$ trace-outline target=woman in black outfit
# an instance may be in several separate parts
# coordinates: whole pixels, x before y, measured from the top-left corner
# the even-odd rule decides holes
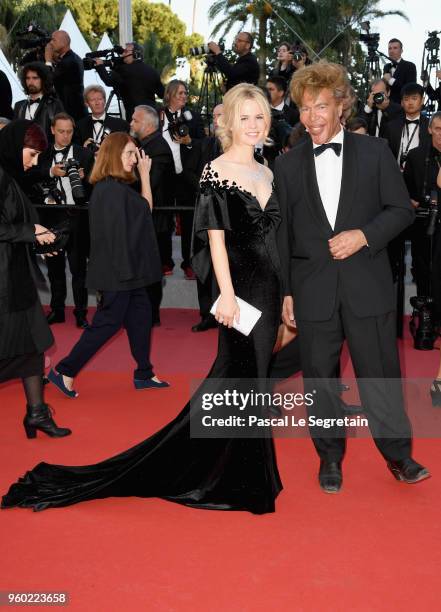
[[[151,161],[143,151],[139,152],[132,138],[127,133],[115,132],[106,137],[100,149],[89,181],[95,185],[89,206],[91,249],[88,269],[87,286],[98,291],[98,307],[92,323],[84,332],[68,356],[64,358],[49,372],[48,379],[63,393],[72,399],[79,395],[73,388],[73,379],[102,346],[123,327],[126,329],[132,354],[137,364],[134,374],[134,385],[136,389],[143,389],[169,387],[168,383],[160,381],[154,374],[149,358],[152,321],[151,305],[146,287],[162,279],[161,264],[151,215],[152,201],[149,173]],[[137,180],[134,171],[137,163],[141,180],[141,195],[129,185]]]
[[[53,337],[42,310],[35,284],[29,250],[29,246],[36,243],[49,244],[54,242],[56,236],[38,223],[36,214],[17,182],[23,179],[24,173],[37,163],[39,154],[47,147],[46,136],[39,126],[29,121],[19,120],[11,123],[0,131],[0,382],[18,378],[22,379],[27,402],[27,413],[24,419],[24,426],[28,438],[35,438],[37,429],[53,437],[61,437],[71,434],[70,429],[57,427],[51,415],[49,406],[44,403],[42,379],[44,371],[44,353],[53,343]]]

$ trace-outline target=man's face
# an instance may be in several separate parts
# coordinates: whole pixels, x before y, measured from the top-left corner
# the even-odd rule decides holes
[[[146,137],[154,131],[147,120],[146,116],[143,112],[139,110],[135,110],[132,116],[132,119],[130,125],[130,135],[136,139],[141,140]]]
[[[248,38],[245,34],[241,33],[239,33],[234,40],[233,49],[239,56],[246,54],[249,50],[250,48],[250,44]]]
[[[188,95],[185,86],[180,84],[177,89],[174,95],[172,96],[171,101],[172,105],[175,110],[179,110],[183,108],[187,101]]]
[[[283,100],[284,96],[284,92],[278,89],[274,83],[270,82],[266,83],[266,88],[270,96],[271,104],[273,106],[278,106]]]
[[[217,130],[219,126],[218,121],[219,123],[219,119],[223,114],[223,105],[221,104],[216,106],[213,110],[213,121],[214,129]]]
[[[133,63],[134,60],[133,55],[133,51],[134,49],[133,44],[128,43],[125,48],[122,54],[123,60],[124,63],[129,64]]]
[[[42,84],[41,79],[35,71],[29,70],[27,71],[25,79],[26,87],[28,94],[39,94],[42,90]]]
[[[384,94],[384,101],[380,104],[375,104],[375,106],[381,110],[382,110],[388,106],[389,102],[389,97],[390,93],[387,90],[385,83],[382,81],[378,83],[373,84],[371,88],[371,94],[376,95],[374,94],[380,93]]]
[[[432,145],[441,152],[441,118],[436,118],[432,120],[432,124],[428,131],[432,137]]]
[[[401,105],[407,115],[411,117],[420,113],[421,109],[423,105],[423,97],[419,94],[413,94],[409,95],[404,95],[401,101]]]
[[[56,121],[55,126],[51,127],[52,134],[54,135],[55,145],[59,147],[65,147],[71,144],[74,129],[71,120],[60,119]]]
[[[402,48],[399,42],[393,42],[388,44],[388,54],[390,59],[394,61],[396,61],[400,59],[402,54]]]
[[[323,144],[331,140],[332,137],[340,131],[340,118],[342,114],[343,102],[337,100],[330,89],[325,88],[320,91],[318,95],[314,98],[310,91],[305,90],[300,108],[300,120],[307,130],[315,144]]]
[[[99,117],[104,114],[105,108],[105,104],[106,102],[104,96],[99,92],[95,92],[93,91],[87,95],[87,104],[95,117]]]

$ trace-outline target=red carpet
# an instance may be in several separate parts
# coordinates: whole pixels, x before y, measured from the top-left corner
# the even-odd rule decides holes
[[[39,513],[16,509],[0,512],[0,524],[3,555],[0,570],[0,591],[69,591],[70,609],[81,611],[178,611],[328,611],[365,610],[406,611],[438,609],[441,553],[441,497],[440,450],[439,440],[416,440],[415,457],[430,468],[433,478],[417,486],[396,483],[370,440],[350,440],[344,468],[344,491],[335,497],[321,493],[316,483],[317,460],[310,440],[276,440],[279,466],[285,489],[278,498],[276,514],[257,517],[252,514],[196,510],[154,499],[107,499]],[[47,397],[56,410],[57,423],[71,427],[75,434],[61,441],[38,435],[36,440],[26,440],[21,425],[24,404],[20,386],[14,382],[0,386],[3,425],[0,431],[1,474],[0,491],[5,492],[9,484],[27,469],[42,460],[56,463],[79,464],[99,461],[143,439],[173,417],[188,399],[190,377],[205,375],[216,351],[216,332],[193,335],[188,330],[197,319],[195,312],[172,310],[162,312],[162,326],[154,331],[152,356],[158,374],[173,383],[172,389],[137,392],[131,386],[132,364],[125,338],[121,333],[76,380],[80,396],[77,400],[64,399],[50,387]],[[408,338],[401,345],[405,375],[432,377],[438,366],[439,352],[415,352]],[[58,343],[51,360],[64,355],[79,334],[70,318],[67,324],[54,327]],[[346,359],[345,375],[351,371]]]

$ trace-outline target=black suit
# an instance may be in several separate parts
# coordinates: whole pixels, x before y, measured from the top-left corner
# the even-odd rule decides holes
[[[401,102],[401,88],[408,83],[416,83],[417,77],[416,66],[411,62],[401,59],[396,66],[396,69],[393,76],[395,80],[391,87],[391,92],[390,96],[391,100],[397,103]],[[383,74],[390,73],[393,66],[393,63],[387,63],[384,67]]]
[[[410,457],[410,427],[402,405],[399,361],[395,338],[395,300],[391,275],[386,249],[388,242],[412,222],[414,215],[399,169],[384,140],[345,132],[344,139],[341,189],[335,228],[331,229],[320,197],[311,140],[305,140],[276,161],[275,183],[282,214],[279,243],[286,295],[293,295],[299,336],[305,389],[318,389],[313,406],[309,410],[310,414],[320,418],[333,418],[342,416],[340,395],[336,385],[324,379],[335,379],[343,340],[347,339],[357,378],[398,379],[395,384],[386,382],[359,385],[362,403],[378,448],[388,460]],[[341,461],[345,448],[345,431],[337,427],[327,429],[316,427],[310,432],[315,436],[314,443],[321,458],[330,461]],[[330,254],[328,240],[339,232],[360,228],[369,244],[345,260],[334,260]]]
[[[386,109],[381,112],[381,116],[378,137],[385,137],[386,127],[389,122],[404,116],[404,111],[401,105],[391,101]],[[367,113],[363,110],[361,115],[366,121],[368,125],[368,134],[372,136],[376,136],[376,131],[378,119],[378,109],[374,106],[371,113]]]
[[[65,251],[55,256],[46,258],[51,291],[51,310],[60,311],[64,310],[67,292],[65,266],[66,254],[72,276],[72,287],[75,306],[74,314],[83,315],[87,314],[88,296],[86,285],[87,261],[89,253],[89,228],[87,210],[77,210],[75,206],[69,206],[64,210],[50,210],[49,204],[47,209],[41,209],[40,215],[43,225],[51,227],[68,220],[70,227],[70,236]],[[79,161],[86,177],[90,174],[94,161],[94,155],[88,150],[73,143],[73,157]],[[40,180],[47,180],[54,156],[54,147],[49,147],[40,157],[38,171]],[[85,192],[90,195],[90,185],[84,181]]]
[[[64,107],[64,110],[69,114],[77,121],[87,115],[87,110],[83,100],[84,86],[83,82],[84,72],[83,64],[80,57],[70,49],[55,65],[53,72],[53,80],[55,89]]]
[[[239,83],[249,83],[257,85],[259,77],[259,65],[256,57],[250,52],[239,57],[235,64],[230,64],[223,54],[216,55],[215,58],[216,64],[220,70],[226,77],[226,89],[227,91]]]
[[[403,115],[393,120],[389,121],[385,127],[384,136],[387,140],[394,156],[397,160],[400,153],[400,147],[403,131],[405,128],[405,116]],[[430,139],[428,131],[429,119],[425,116],[420,114],[418,131],[419,139],[419,145],[424,147]],[[414,129],[411,125],[409,131],[411,135]]]
[[[64,111],[63,105],[59,99],[52,95],[44,95],[39,103],[37,108],[31,110],[34,112],[33,119],[36,123],[42,127],[46,134],[49,142],[53,142],[54,138],[51,131],[51,124],[52,120],[56,114]],[[28,105],[28,98],[17,102],[14,108],[14,119],[25,119]]]
[[[85,141],[90,138],[94,139],[93,121],[91,113],[88,116],[83,118],[76,124],[76,128],[74,136],[74,141],[83,147]],[[104,121],[104,127],[103,132],[110,133],[119,131],[129,133],[129,124],[125,120],[111,116],[106,114]]]

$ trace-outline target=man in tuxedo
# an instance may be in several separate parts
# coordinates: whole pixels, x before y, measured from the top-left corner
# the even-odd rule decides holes
[[[387,81],[383,79],[378,79],[372,82],[369,95],[366,102],[362,116],[367,121],[368,127],[368,135],[379,137],[384,137],[387,123],[392,120],[402,117],[404,113],[402,106],[395,102],[391,101],[390,96],[390,87]]]
[[[70,180],[64,168],[65,161],[72,159],[78,160],[80,167],[80,173],[86,198],[90,193],[90,188],[87,182],[87,178],[93,168],[94,158],[92,151],[72,143],[75,124],[73,118],[65,113],[60,113],[53,118],[52,129],[54,144],[41,154],[37,169],[39,181],[53,180],[65,199],[66,210],[50,210],[50,203],[41,213],[43,221],[49,228],[68,220],[70,227],[70,236],[65,251],[46,259],[51,290],[51,310],[47,317],[49,324],[65,322],[65,303],[67,292],[66,286],[65,255],[67,256],[72,277],[72,287],[75,306],[74,312],[77,327],[84,328],[88,326],[87,319],[88,293],[86,287],[87,260],[89,253],[89,235],[88,216],[86,211],[76,210],[76,204],[82,204],[87,200],[77,201],[73,193]]]
[[[299,121],[299,113],[297,107],[286,104],[287,81],[282,77],[275,76],[273,77],[269,77],[267,81],[266,87],[270,100],[271,110],[279,111],[287,123],[292,127]]]
[[[162,134],[171,149],[175,166],[174,189],[174,198],[177,206],[194,207],[197,190],[194,185],[192,173],[188,171],[188,167],[193,167],[199,151],[199,141],[205,137],[205,133],[201,116],[196,111],[187,109],[188,91],[185,82],[176,79],[169,82],[164,92],[164,108],[159,111]],[[182,261],[181,266],[187,280],[194,280],[195,276],[190,265],[190,252],[194,211],[186,211],[179,214],[181,225],[181,243]],[[172,226],[169,226],[167,241],[160,245],[161,258],[164,274],[171,274],[174,266],[172,255]],[[178,122],[186,126],[187,135],[180,136],[175,128]]]
[[[402,88],[401,105],[404,111],[402,115],[388,122],[385,127],[383,135],[388,141],[393,154],[397,160],[401,169],[404,170],[407,156],[412,149],[419,146],[425,147],[429,140],[428,129],[428,118],[421,114],[423,103],[424,90],[422,86],[416,83],[409,83]]]
[[[174,175],[174,166],[173,157],[169,146],[159,130],[159,119],[157,111],[152,107],[145,105],[140,105],[135,108],[130,125],[130,134],[139,142],[139,147],[152,161],[150,172],[150,179],[153,201],[153,208],[152,213],[155,230],[159,246],[167,239],[171,213],[161,212],[161,207],[173,205],[173,193],[172,186]],[[162,281],[149,287],[149,293],[152,304],[152,313],[153,325],[160,325],[160,305],[162,297]]]
[[[28,97],[16,103],[14,109],[14,119],[28,119],[34,121],[42,127],[46,134],[49,142],[53,142],[53,135],[51,129],[51,124],[54,116],[64,110],[62,104],[53,91],[51,74],[48,68],[41,62],[32,62],[25,65],[22,70],[21,77],[21,82],[24,90]]]
[[[89,85],[84,92],[84,100],[91,112],[88,116],[83,118],[77,122],[74,138],[75,142],[85,147],[89,147],[94,153],[97,153],[102,142],[107,134],[118,131],[125,132],[129,132],[129,124],[124,120],[119,118],[113,117],[106,113],[106,94],[104,88],[99,85]]]
[[[416,65],[411,62],[402,59],[403,45],[399,39],[393,38],[388,42],[388,54],[391,61],[390,63],[385,64],[383,71],[383,78],[387,81],[391,88],[391,99],[393,102],[400,103],[401,97],[401,91],[404,85],[408,83],[415,83],[417,79]]]
[[[256,57],[250,52],[253,46],[254,40],[250,33],[246,32],[240,32],[236,35],[233,46],[233,49],[239,57],[235,64],[230,64],[226,57],[223,55],[222,50],[218,44],[212,41],[208,43],[209,50],[215,55],[215,63],[219,69],[226,78],[226,89],[227,91],[236,85],[244,82],[257,85],[259,78],[259,65]]]
[[[336,377],[342,344],[347,340],[358,383],[363,409],[376,444],[386,461],[389,469],[398,480],[413,484],[429,476],[428,470],[411,459],[411,429],[403,404],[400,376],[400,367],[395,335],[395,298],[386,248],[389,241],[412,222],[414,213],[399,169],[385,141],[343,131],[340,123],[347,80],[346,72],[339,65],[319,62],[306,67],[292,77],[291,94],[300,111],[300,119],[311,136],[276,161],[275,183],[282,216],[279,242],[284,281],[283,321],[291,327],[296,320],[306,392],[313,392],[314,402],[308,409],[310,418],[340,419],[343,411]],[[338,493],[342,484],[342,460],[344,456],[346,431],[341,421],[328,421],[329,428],[317,422],[310,430],[320,461],[319,484],[326,493]]]
[[[56,92],[62,103],[65,111],[76,121],[87,115],[87,110],[84,104],[83,96],[84,88],[83,80],[84,74],[83,62],[80,57],[70,49],[70,37],[68,33],[62,30],[53,32],[51,40],[45,48],[45,59],[46,65],[50,66],[53,70],[53,80]]]

